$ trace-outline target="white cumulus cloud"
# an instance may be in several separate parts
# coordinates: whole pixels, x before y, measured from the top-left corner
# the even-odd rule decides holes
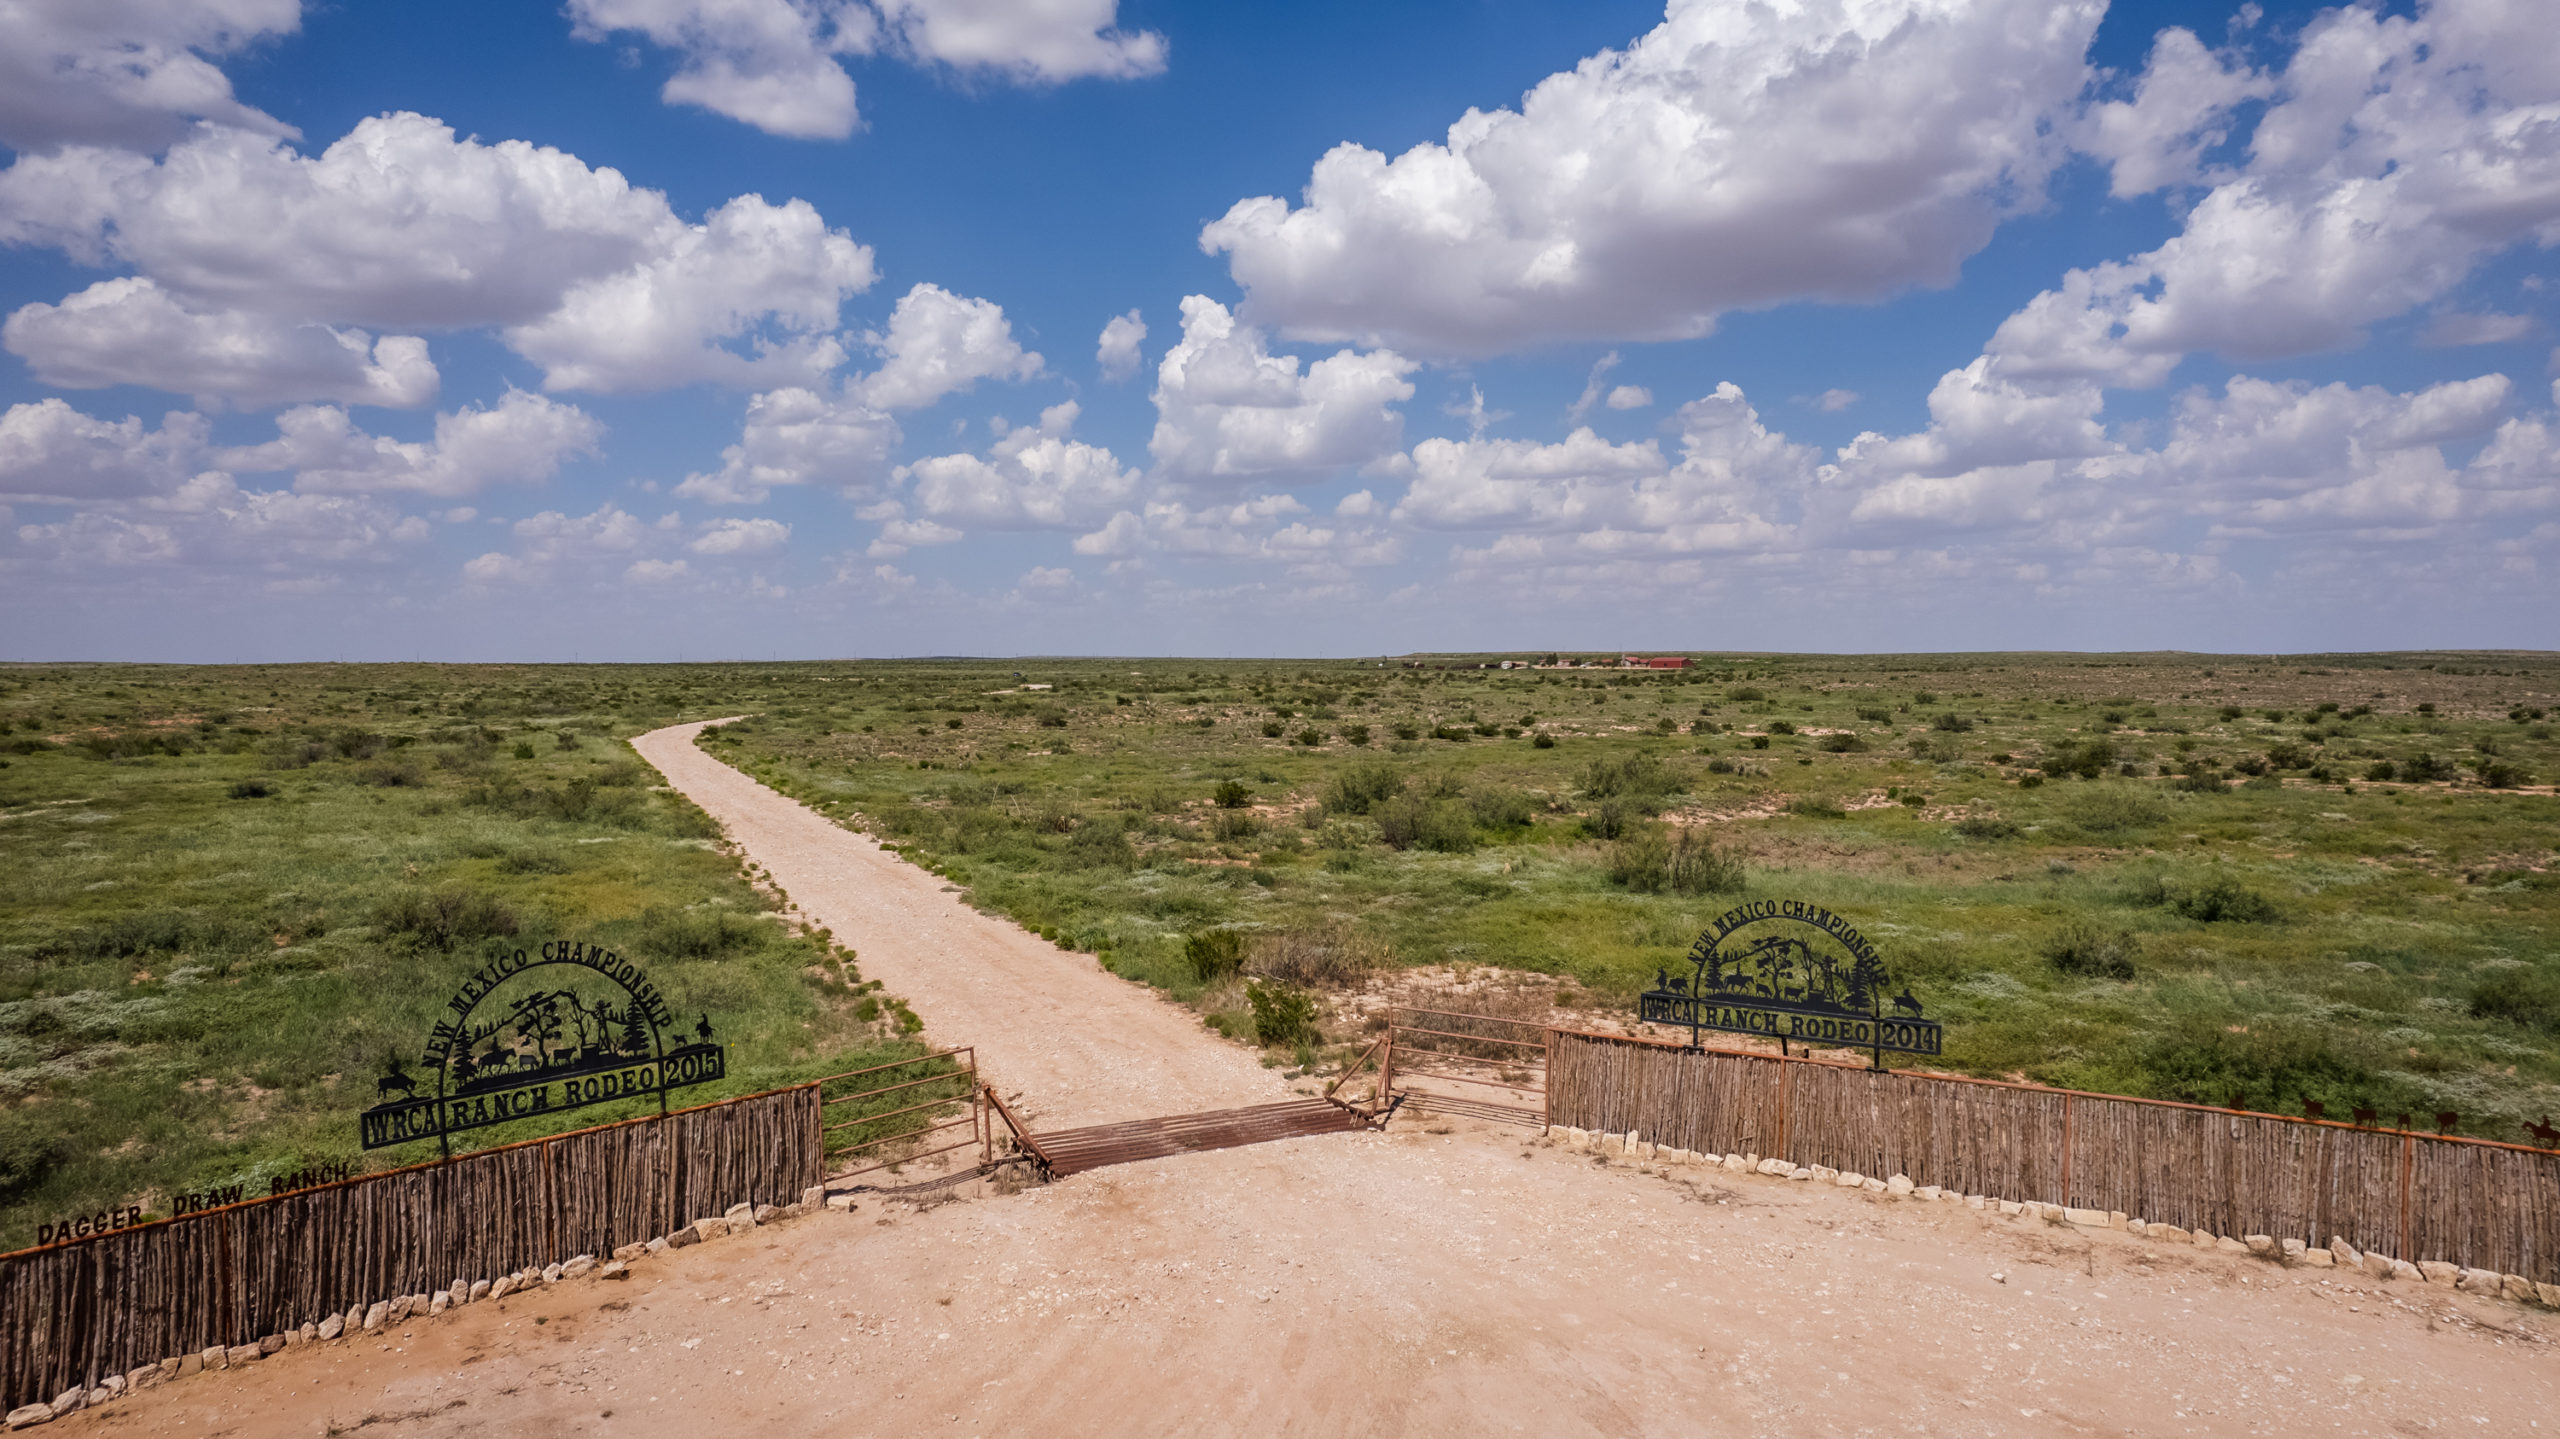
[[[495,484],[532,484],[548,479],[571,456],[593,453],[605,428],[578,408],[520,391],[510,391],[497,405],[438,414],[431,442],[408,442],[366,433],[340,407],[301,406],[277,416],[278,439],[214,452],[222,469],[241,472],[293,472],[295,488],[306,491],[409,493],[444,498],[466,496]]]
[[[1139,311],[1134,308],[1125,314],[1112,318],[1101,331],[1097,349],[1097,362],[1105,378],[1114,382],[1126,380],[1143,364],[1142,346],[1148,332]]]
[[[298,30],[301,0],[14,0],[0,6],[0,144],[22,152],[51,150],[66,145],[99,145],[151,151],[178,139],[198,120],[273,134],[291,133],[290,127],[239,101],[215,61],[264,39]]]
[[[1149,449],[1158,463],[1175,477],[1200,479],[1312,473],[1366,463],[1393,452],[1401,441],[1403,416],[1394,406],[1413,397],[1409,375],[1418,365],[1391,351],[1340,351],[1301,370],[1298,357],[1269,354],[1266,335],[1206,297],[1193,295],[1182,300],[1183,338],[1160,362],[1154,399],[1159,415]]]
[[[1159,73],[1164,67],[1166,43],[1156,32],[1115,29],[1116,0],[804,0],[570,0],[578,37],[602,41],[615,32],[636,32],[680,56],[680,67],[661,90],[666,102],[698,106],[781,136],[844,139],[859,123],[855,85],[839,58],[885,51],[910,62],[1033,85],[1087,78],[1126,79]]]
[[[73,502],[134,497],[172,489],[200,468],[210,429],[202,416],[184,411],[168,413],[157,428],[146,427],[137,415],[110,422],[87,415],[59,398],[14,405],[0,416],[0,499]]]
[[[1092,524],[1135,495],[1142,477],[1137,470],[1121,466],[1110,450],[1068,438],[1080,408],[1071,400],[1043,412],[1039,426],[1017,428],[995,444],[986,456],[953,454],[923,459],[901,469],[900,478],[911,482],[916,506],[930,519],[1004,529],[1067,528]]]
[[[1040,373],[1042,357],[1019,347],[1002,308],[989,300],[959,296],[927,282],[914,286],[896,305],[885,333],[867,337],[883,356],[883,366],[850,387],[863,402],[884,410],[921,409],[952,393],[969,390],[981,379],[1027,379]]]
[[[787,542],[791,526],[775,520],[759,517],[755,518],[725,518],[713,522],[687,547],[694,553],[713,556],[732,556],[762,554],[777,549]]]
[[[226,401],[254,407],[314,399],[408,409],[433,403],[441,381],[424,339],[278,320],[240,311],[193,312],[145,278],[130,277],[97,283],[55,305],[34,302],[19,309],[0,328],[0,340],[47,384],[71,389],[133,384],[189,395],[204,403]]]
[[[677,495],[717,504],[761,503],[773,488],[817,483],[853,493],[865,492],[888,476],[891,457],[903,434],[892,416],[859,401],[806,388],[794,387],[755,395],[749,402],[739,442],[723,449],[720,469],[692,474],[675,487]]]
[[[2084,87],[2083,54],[2105,6],[2097,0],[1673,0],[1662,23],[1622,51],[1604,51],[1534,87],[1516,110],[1467,111],[1441,143],[1420,145],[1393,159],[1352,142],[1318,161],[1298,206],[1270,196],[1242,200],[1201,233],[1203,249],[1226,255],[1252,317],[1297,338],[1364,341],[1433,354],[1484,354],[1572,338],[1671,339],[1707,334],[1721,312],[1802,298],[1869,299],[1912,285],[1949,283],[2002,217],[2034,202],[2063,149],[2050,132]]]

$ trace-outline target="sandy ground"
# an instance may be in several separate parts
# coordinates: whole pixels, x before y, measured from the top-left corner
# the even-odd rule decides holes
[[[1692,1169],[1655,1172],[1570,1153],[1520,1129],[1404,1115],[1386,1133],[1319,1137],[1091,1172],[1045,1187],[923,1206],[882,1198],[645,1261],[623,1282],[584,1280],[146,1391],[47,1431],[184,1435],[1220,1434],[1971,1435],[2560,1433],[2560,1324],[2499,1302],[1833,1188]],[[983,1044],[989,1068],[1077,1122],[1268,1100],[1280,1086],[1251,1059],[1093,965],[957,906],[935,881],[660,735],[641,745],[946,1038]]]
[[[982,915],[956,901],[954,887],[709,756],[693,742],[702,724],[685,724],[639,736],[633,745],[668,781],[712,816],[809,918],[855,949],[860,972],[906,1000],[927,1024],[926,1038],[944,1045],[975,1045],[982,1074],[1040,1130],[1270,1102],[1289,1095],[1284,1083],[1253,1056],[1207,1032],[1196,1014],[1103,970],[1091,955],[1061,950],[1005,920]]]

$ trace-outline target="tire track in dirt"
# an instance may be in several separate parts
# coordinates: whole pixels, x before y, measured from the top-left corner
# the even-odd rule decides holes
[[[982,1074],[1043,1130],[1268,1102],[1289,1091],[1251,1055],[1208,1033],[1193,1012],[1101,969],[1093,956],[1061,950],[1011,922],[973,911],[942,880],[714,758],[694,743],[708,721],[672,726],[635,737],[632,747],[680,793],[706,811],[808,916],[857,952],[859,969],[913,1006],[936,1045],[976,1045]]]

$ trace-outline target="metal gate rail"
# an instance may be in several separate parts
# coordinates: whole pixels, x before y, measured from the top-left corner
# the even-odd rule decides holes
[[[992,1158],[992,1135],[985,1102],[987,1092],[978,1079],[973,1046],[962,1046],[819,1079],[822,1142],[828,1165],[881,1148],[915,1143],[966,1126],[969,1137],[916,1152],[898,1151],[876,1162],[826,1175],[831,1183],[974,1146],[982,1163]],[[836,1105],[864,1106],[888,1096],[903,1096],[935,1086],[948,1086],[955,1092],[919,1095],[917,1101],[882,1111],[862,1112],[829,1124],[825,1111]],[[912,1115],[924,1118],[854,1142],[838,1141],[834,1136]],[[912,1079],[891,1073],[934,1064],[946,1060],[950,1067]],[[829,1094],[826,1086],[846,1080],[874,1079],[860,1088]],[[937,1119],[931,1116],[948,1114],[954,1106],[966,1106],[965,1114]]]
[[[1388,1029],[1377,1088],[1377,1104],[1389,1109],[1404,1103],[1422,1110],[1546,1128],[1551,1117],[1546,1080],[1552,1055],[1552,1033],[1542,1024],[1498,1017],[1399,1005]],[[1495,1049],[1493,1054],[1465,1052],[1479,1046]],[[1490,1096],[1472,1093],[1476,1088],[1496,1091]],[[1357,1064],[1342,1077],[1347,1080],[1361,1068]],[[1452,1093],[1441,1085],[1469,1086]]]

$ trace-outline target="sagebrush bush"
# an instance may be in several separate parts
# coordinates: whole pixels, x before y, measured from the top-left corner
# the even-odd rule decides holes
[[[1740,855],[1717,846],[1709,837],[1686,828],[1648,824],[1632,830],[1611,848],[1606,872],[1612,883],[1639,893],[1675,893],[1687,895],[1741,891],[1746,877]]]
[[[1358,984],[1393,962],[1391,952],[1383,942],[1355,926],[1337,923],[1260,934],[1250,943],[1244,968],[1250,975],[1302,988],[1347,988]]]
[[[1381,761],[1358,761],[1339,767],[1329,777],[1321,799],[1327,813],[1350,815],[1369,815],[1374,807],[1402,792],[1405,784],[1404,776],[1393,766]]]
[[[1206,984],[1240,972],[1247,952],[1247,939],[1245,933],[1228,927],[1195,932],[1184,938],[1184,957],[1195,978]]]
[[[2168,805],[2142,789],[2111,782],[2081,790],[2070,797],[2065,810],[2071,821],[2081,829],[2100,835],[2114,835],[2159,825],[2171,818]]]
[[[2225,877],[2169,898],[2169,907],[2183,917],[2200,922],[2269,923],[2279,917],[2276,907],[2269,899]]]
[[[1293,1045],[1313,1040],[1315,1036],[1313,996],[1282,984],[1265,984],[1259,981],[1249,981],[1246,988],[1255,1039],[1266,1048]]]
[[[436,891],[404,890],[385,900],[375,912],[375,923],[387,933],[433,949],[448,950],[458,943],[516,935],[521,925],[510,907],[474,889],[451,888]]]
[[[2085,921],[2073,921],[2047,939],[2042,953],[2057,971],[2076,976],[2126,981],[2135,978],[2135,961],[2140,950],[2137,938],[2129,931],[2105,928]]]

